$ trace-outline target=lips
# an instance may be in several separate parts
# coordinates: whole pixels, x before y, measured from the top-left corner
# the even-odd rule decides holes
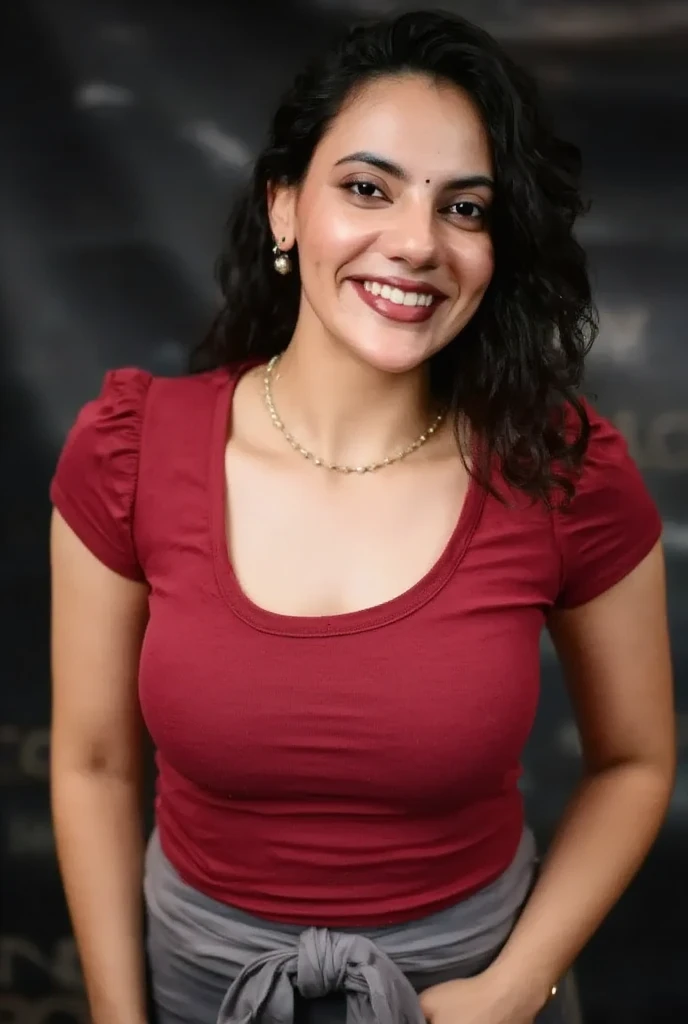
[[[386,318],[402,322],[420,322],[428,320],[434,313],[437,307],[447,296],[438,289],[423,282],[415,282],[404,279],[392,278],[351,278],[350,281],[360,298],[368,305]]]

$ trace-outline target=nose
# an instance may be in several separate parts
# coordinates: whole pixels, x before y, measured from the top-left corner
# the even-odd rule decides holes
[[[397,208],[394,222],[386,233],[384,245],[384,254],[392,261],[402,261],[414,269],[426,269],[437,265],[439,254],[439,242],[434,207],[421,199],[414,199]]]

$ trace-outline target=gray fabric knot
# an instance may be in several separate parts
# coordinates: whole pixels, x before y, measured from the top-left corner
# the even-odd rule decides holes
[[[311,928],[300,935],[297,956],[297,969],[295,986],[302,995],[307,998],[321,997],[344,988],[346,973],[353,950],[352,936],[346,936],[341,933],[334,933],[324,928]]]
[[[263,954],[246,965],[227,992],[219,1012],[217,1024],[292,1024],[294,1016],[294,989],[307,998],[316,998],[335,992],[345,992],[347,999],[347,1024],[425,1024],[416,993],[407,978],[385,953],[365,936],[330,931],[324,928],[310,928],[301,933],[295,948]]]

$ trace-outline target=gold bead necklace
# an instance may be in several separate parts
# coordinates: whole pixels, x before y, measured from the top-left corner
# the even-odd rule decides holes
[[[361,466],[347,466],[329,462],[316,456],[301,445],[285,427],[275,407],[272,394],[272,380],[280,355],[273,356],[267,365],[263,379],[265,404],[273,424],[283,435],[292,448],[314,465],[328,470],[346,474],[354,473],[361,474],[370,473],[401,461],[423,446],[439,428],[446,416],[446,412],[442,411],[415,441],[396,453],[380,461]]]

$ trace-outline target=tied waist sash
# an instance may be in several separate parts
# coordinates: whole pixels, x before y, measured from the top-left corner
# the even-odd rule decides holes
[[[244,968],[227,993],[220,1009],[216,1024],[252,1024],[256,1021],[289,1024],[293,1021],[295,988],[305,998],[318,998],[334,992],[345,992],[347,999],[347,1024],[425,1024],[414,988],[399,967],[372,941],[360,934],[349,934],[311,927],[300,934],[297,949],[268,953],[255,959]]]
[[[508,937],[531,887],[537,858],[532,833],[525,828],[517,853],[506,871],[490,885],[453,906],[411,922],[366,930],[365,936],[352,929],[307,928],[260,919],[206,896],[185,883],[165,856],[155,830],[148,846],[144,884],[149,924],[148,946],[155,1001],[174,1018],[225,1024],[294,1024],[296,994],[311,1000],[338,992],[346,997],[346,1024],[425,1024],[416,992],[449,979],[475,975],[489,964]]]

